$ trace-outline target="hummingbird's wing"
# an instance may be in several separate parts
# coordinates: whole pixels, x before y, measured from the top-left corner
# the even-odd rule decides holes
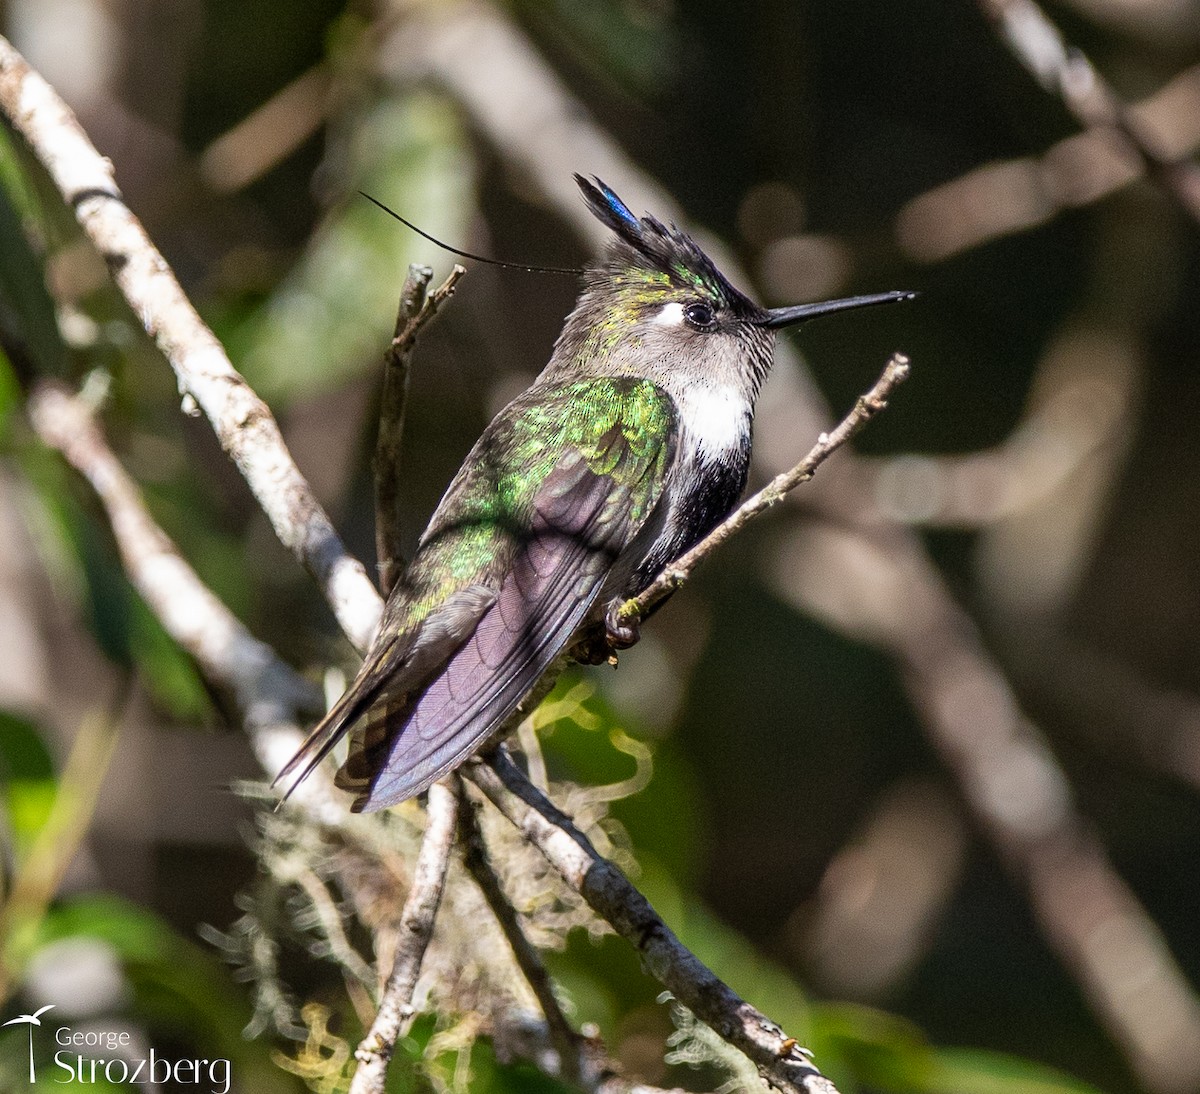
[[[403,704],[409,694],[427,680],[470,635],[485,612],[497,600],[495,591],[485,585],[471,585],[450,592],[427,615],[406,627],[396,626],[397,604],[407,598],[393,597],[386,607],[375,644],[371,647],[355,680],[312,731],[276,777],[275,782],[295,776],[285,798],[325,759],[348,729],[371,710]]]
[[[497,730],[587,618],[607,578],[657,505],[674,451],[674,408],[669,396],[650,381],[623,376],[535,386],[503,411],[481,438],[443,500],[386,609],[379,637],[351,688],[310,736],[283,774],[305,762],[302,778],[349,728],[358,725],[337,784],[358,793],[353,809],[372,811],[414,796],[459,764]]]

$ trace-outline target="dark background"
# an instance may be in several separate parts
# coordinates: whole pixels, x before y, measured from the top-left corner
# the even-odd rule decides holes
[[[765,304],[904,287],[922,292],[915,305],[828,320],[789,337],[837,414],[871,383],[893,348],[913,357],[913,377],[857,444],[882,506],[914,526],[1064,768],[1079,809],[1161,934],[1186,983],[1200,979],[1198,656],[1200,562],[1194,418],[1199,323],[1197,222],[1163,189],[1142,178],[1085,201],[1060,198],[1104,166],[1085,152],[1065,170],[1061,151],[1079,123],[1019,65],[974,2],[770,0],[757,4],[519,0],[498,10],[638,168],[674,197],[685,217],[732,247]],[[709,562],[616,671],[589,670],[604,716],[654,747],[651,787],[614,807],[640,856],[652,897],[695,910],[692,931],[728,954],[722,971],[751,996],[761,959],[819,998],[883,1008],[829,1010],[860,1039],[1008,1052],[1112,1090],[1173,1088],[1137,1070],[985,835],[929,741],[892,659],[840,613],[789,587],[784,557],[805,568],[803,530],[821,517],[802,507],[764,519]],[[451,263],[354,194],[364,188],[444,239],[512,261],[576,265],[591,254],[543,183],[593,163],[523,165],[423,58],[420,33],[407,37],[413,57],[378,57],[381,42],[405,43],[410,7],[266,0],[48,4],[0,3],[0,26],[74,105],[136,211],[251,383],[273,404],[296,458],[359,557],[374,556],[368,460],[380,362],[407,262]],[[223,788],[255,770],[219,696],[210,695],[122,581],[111,542],[91,495],[34,443],[20,416],[21,367],[10,363],[5,385],[0,602],[8,603],[0,673],[13,864],[39,829],[38,793],[51,793],[80,721],[133,679],[113,762],[55,900],[118,893],[122,916],[144,916],[183,941],[237,1028],[240,993],[196,934],[198,923],[227,927],[255,867],[242,838],[249,811]],[[280,548],[203,421],[180,416],[172,379],[10,135],[9,182],[69,331],[66,349],[32,338],[36,368],[78,379],[98,367],[111,375],[108,435],[168,533],[252,630],[311,673],[355,663],[313,587]],[[571,279],[474,266],[419,350],[406,431],[406,535],[410,544],[485,421],[543,365],[577,288]],[[1072,0],[1046,9],[1128,102],[1197,82],[1200,18],[1193,5]],[[627,955],[577,939],[555,967],[627,1060],[654,1080],[667,1023]],[[546,744],[552,768],[584,780],[627,776],[628,762],[577,728]],[[8,941],[8,990],[17,1014],[39,945]],[[1200,135],[1195,95],[1162,112],[1187,153]],[[224,155],[216,144],[281,93],[281,113]],[[768,463],[799,457],[814,438],[774,426]],[[788,423],[792,388],[779,376],[771,421]],[[20,1081],[26,1033],[2,1043]],[[926,1089],[901,1072],[867,1089]],[[515,93],[513,74],[495,73],[495,97]],[[980,180],[957,202],[939,187]]]

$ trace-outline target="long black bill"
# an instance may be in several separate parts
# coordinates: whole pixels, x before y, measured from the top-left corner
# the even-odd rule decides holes
[[[758,325],[774,329],[796,324],[821,316],[841,311],[913,299],[918,295],[914,292],[897,291],[878,294],[866,295],[808,304],[770,309],[765,312],[765,318]]]

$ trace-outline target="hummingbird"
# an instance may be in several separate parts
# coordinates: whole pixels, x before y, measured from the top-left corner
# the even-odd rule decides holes
[[[540,376],[491,421],[451,483],[420,539],[413,558],[387,600],[377,636],[352,684],[311,733],[278,777],[302,781],[349,732],[350,750],[335,782],[355,794],[353,811],[375,811],[415,796],[489,744],[558,656],[598,629],[614,649],[632,644],[637,634],[619,621],[615,610],[731,513],[747,483],[755,402],[772,365],[776,331],[829,313],[910,299],[912,293],[890,292],[766,310],[735,287],[687,233],[650,215],[637,218],[607,184],[574,176],[590,212],[614,234],[602,257],[583,271],[583,289]]]

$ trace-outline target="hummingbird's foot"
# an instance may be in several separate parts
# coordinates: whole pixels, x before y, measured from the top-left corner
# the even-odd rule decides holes
[[[584,632],[574,643],[570,652],[571,658],[578,663],[591,665],[612,664],[615,656],[610,645],[606,631],[602,623],[597,622],[588,626]]]
[[[636,617],[624,620],[621,616],[621,610],[625,602],[625,598],[615,597],[610,602],[605,613],[605,622],[606,638],[611,649],[618,650],[630,648],[637,643],[640,637],[640,621]]]
[[[604,664],[617,665],[617,651],[626,649],[636,644],[640,637],[640,620],[623,621],[619,613],[625,602],[625,598],[615,597],[608,603],[603,620],[593,620],[576,639],[570,651],[570,657],[578,663],[595,665]]]

